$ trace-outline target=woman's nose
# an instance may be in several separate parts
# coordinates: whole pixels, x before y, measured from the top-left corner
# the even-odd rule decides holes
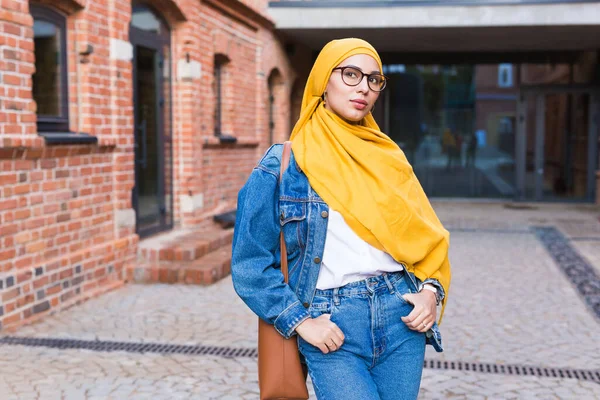
[[[360,82],[357,86],[357,91],[363,93],[367,94],[370,90],[370,88],[368,85],[368,78],[367,76],[363,76],[361,81]]]

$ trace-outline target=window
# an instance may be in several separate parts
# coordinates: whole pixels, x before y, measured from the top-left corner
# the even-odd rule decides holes
[[[228,63],[229,59],[225,56],[221,54],[216,54],[214,62],[214,87],[215,99],[214,128],[215,136],[223,136],[222,127],[222,114],[223,91],[223,81],[225,65]]]
[[[165,23],[163,23],[153,10],[142,4],[143,5],[134,5],[132,8],[131,27],[132,26],[143,31],[155,33],[161,36],[169,36],[169,29]]]
[[[512,64],[499,64],[498,69],[498,87],[503,88],[508,88],[513,86],[512,77]]]
[[[51,9],[33,4],[30,9],[34,20],[33,30],[34,36],[35,72],[32,76],[32,95],[37,104],[38,132],[69,132],[67,62],[66,47],[66,17]]]

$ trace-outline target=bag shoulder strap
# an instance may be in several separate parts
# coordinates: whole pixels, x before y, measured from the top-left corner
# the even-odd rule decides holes
[[[281,228],[280,237],[281,270],[284,277],[284,281],[288,284],[288,267],[287,252],[283,230]],[[279,183],[281,183],[284,171],[288,168],[291,152],[291,141],[284,142],[284,147],[281,160],[279,179]]]

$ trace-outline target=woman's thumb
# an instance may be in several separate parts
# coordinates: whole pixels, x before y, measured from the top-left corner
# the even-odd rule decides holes
[[[404,300],[408,302],[409,303],[414,305],[413,301],[412,300],[412,296],[415,295],[411,293],[407,293],[402,296]]]

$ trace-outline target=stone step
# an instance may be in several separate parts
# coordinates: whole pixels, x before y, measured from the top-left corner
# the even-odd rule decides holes
[[[210,253],[224,246],[232,243],[233,235],[233,229],[223,229],[219,227],[197,230],[182,230],[174,231],[146,239],[140,242],[138,253],[138,261],[141,262],[153,263],[165,261],[171,261],[176,262],[197,260]]]
[[[177,283],[186,284],[206,285],[214,283],[230,274],[231,258],[231,252],[232,248],[231,244],[227,244],[195,260],[191,261],[169,261],[143,262],[127,269],[127,281],[137,283],[164,283],[173,284]]]

